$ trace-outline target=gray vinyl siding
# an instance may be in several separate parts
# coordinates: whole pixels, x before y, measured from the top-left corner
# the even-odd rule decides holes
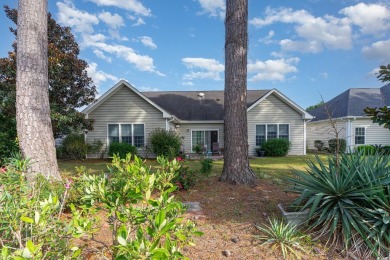
[[[365,129],[365,144],[378,145],[390,145],[390,130],[389,130],[378,124],[374,124],[371,120],[367,119],[358,119],[353,121],[352,122],[352,144],[355,145],[355,128],[358,127],[364,127]]]
[[[306,143],[308,147],[308,149],[316,149],[314,146],[314,141],[316,140],[320,140],[324,143],[324,147],[329,147],[328,144],[328,140],[333,139],[336,137],[335,131],[331,126],[331,124],[327,121],[323,121],[319,122],[311,122],[307,123],[307,129],[306,127],[307,135],[307,141]],[[342,139],[346,139],[347,137],[346,132],[347,124],[347,120],[337,120],[336,123],[337,132],[339,132],[339,138]]]
[[[222,148],[224,147],[224,124],[222,123],[206,123],[202,124],[196,123],[186,123],[184,124],[180,124],[180,127],[176,129],[176,130],[182,139],[183,140],[183,144],[184,152],[187,153],[191,153],[191,134],[192,130],[218,130],[218,135],[219,147]]]
[[[150,132],[156,128],[166,128],[166,119],[163,118],[162,112],[157,109],[127,87],[123,86],[113,93],[109,98],[99,105],[96,109],[89,113],[88,117],[95,120],[94,125],[94,130],[87,134],[87,143],[93,143],[95,139],[103,142],[103,149],[107,149],[107,125],[111,123],[129,123],[144,124],[145,138],[145,144],[147,144],[147,139]],[[139,148],[139,152],[141,155],[143,149]]]
[[[297,112],[279,98],[272,94],[261,102],[255,107],[248,112],[248,133],[249,155],[254,156],[255,155],[256,141],[256,125],[261,124],[289,124],[289,136],[291,144],[291,148],[288,155],[304,155],[304,121],[302,118],[302,114]]]

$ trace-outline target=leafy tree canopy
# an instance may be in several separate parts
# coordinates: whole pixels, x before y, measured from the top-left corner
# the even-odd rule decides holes
[[[373,108],[367,107],[364,109],[364,113],[369,116],[370,116],[373,122],[383,126],[384,127],[390,130],[390,111],[386,105],[385,107],[379,108]],[[384,65],[380,66],[380,69],[378,73],[377,72],[377,77],[380,81],[385,82],[390,82],[390,64],[386,65],[388,66]]]
[[[88,62],[78,58],[79,52],[79,47],[69,27],[62,27],[55,21],[49,12],[48,17],[48,52],[49,96],[54,137],[68,133],[75,129],[85,129],[92,130],[93,121],[84,118],[84,115],[76,109],[89,104],[95,100],[96,88],[92,80],[87,74]],[[15,107],[16,79],[16,42],[13,43],[13,51],[8,53],[8,57],[4,58],[0,58],[0,113],[4,116],[10,118],[14,118],[16,113]],[[17,10],[4,6],[7,17],[17,25]],[[10,27],[10,31],[17,35],[17,30]]]
[[[308,112],[317,108],[323,105],[324,105],[324,101],[320,101],[320,102],[314,105],[307,107],[306,110]]]

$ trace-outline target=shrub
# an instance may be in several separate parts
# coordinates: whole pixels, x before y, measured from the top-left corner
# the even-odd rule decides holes
[[[374,146],[372,145],[361,145],[356,148],[357,153],[364,155],[372,155],[376,153],[376,150]]]
[[[213,164],[213,160],[210,158],[207,158],[200,160],[200,166],[201,164],[200,171],[201,173],[207,176],[209,176],[212,170]]]
[[[200,144],[196,144],[193,148],[193,149],[196,154],[201,154],[203,151],[203,149],[201,145]]]
[[[108,154],[108,155],[112,157],[115,155],[117,155],[122,159],[126,158],[127,154],[137,155],[137,148],[127,143],[123,143],[115,142],[109,145]]]
[[[265,151],[267,156],[277,156],[279,157],[287,155],[288,152],[290,148],[290,144],[289,140],[279,138],[281,139],[271,139],[263,143],[262,147],[264,151]]]
[[[255,227],[264,234],[256,237],[260,240],[263,241],[262,245],[271,244],[273,248],[281,249],[283,256],[286,260],[288,255],[293,254],[297,259],[301,259],[300,258],[297,252],[298,250],[301,251],[306,252],[302,245],[303,241],[309,236],[301,234],[295,225],[293,226],[284,222],[284,221],[276,219],[269,219],[269,225],[255,226]]]
[[[64,188],[64,183],[60,182],[50,182],[40,175],[31,183],[27,181],[24,177],[30,164],[30,160],[17,157],[11,159],[3,170],[0,175],[0,217],[1,221],[0,228],[0,236],[2,251],[1,253],[2,259],[75,259],[80,255],[81,249],[72,246],[72,235],[74,238],[76,230],[80,233],[80,229],[76,229],[76,223],[87,223],[79,217],[62,218],[62,212],[67,196],[67,189],[70,188],[69,183]]]
[[[329,151],[331,153],[336,153],[337,141],[338,140],[339,148],[339,153],[344,153],[346,149],[346,140],[344,139],[331,139],[329,141],[328,139]]]
[[[88,150],[88,146],[85,142],[84,136],[80,134],[70,134],[65,137],[65,138],[62,143],[61,147],[57,150],[57,154],[58,156],[62,156],[63,158],[74,159],[84,159],[86,155]]]
[[[316,147],[318,151],[322,151],[323,149],[323,147],[324,143],[320,140],[315,140],[314,143],[314,147]]]
[[[114,156],[112,164],[109,168],[109,179],[102,175],[93,175],[85,174],[83,177],[86,184],[83,200],[85,204],[100,210],[104,208],[102,212],[110,220],[109,224],[111,228],[113,243],[109,248],[113,255],[112,259],[186,259],[181,252],[182,247],[192,244],[192,235],[202,235],[195,229],[195,225],[190,221],[186,221],[179,217],[186,211],[184,205],[175,199],[172,193],[176,188],[172,182],[177,170],[181,168],[177,160],[170,161],[162,157],[158,157],[157,161],[161,167],[156,173],[151,173],[149,167],[144,166],[143,162],[139,157],[135,156],[133,161],[130,160],[130,154],[124,159]]]
[[[383,253],[389,253],[390,239],[389,233],[390,229],[390,213],[390,167],[388,163],[389,157],[376,154],[368,157],[357,153],[353,154],[341,154],[337,160],[335,156],[329,157],[327,166],[317,157],[315,162],[309,162],[307,172],[300,170],[295,171],[295,176],[289,179],[292,185],[291,191],[300,194],[294,205],[301,206],[301,210],[310,209],[311,228],[320,228],[324,235],[328,231],[335,241],[342,241],[346,249],[359,239],[364,241],[365,248],[361,245],[360,249],[370,248],[372,253],[376,254]]]
[[[173,131],[167,131],[163,129],[159,128],[155,128],[150,134],[149,139],[149,143],[151,144],[153,152],[158,156],[164,156],[172,159],[179,155],[180,150],[181,146],[181,139],[179,135],[175,132]]]

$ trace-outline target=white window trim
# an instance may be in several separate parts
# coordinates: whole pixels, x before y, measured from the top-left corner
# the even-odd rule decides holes
[[[290,124],[288,123],[262,123],[260,124],[255,124],[255,136],[254,134],[255,142],[255,147],[259,147],[256,143],[256,127],[259,125],[265,125],[265,141],[269,140],[268,139],[268,125],[277,125],[277,138],[279,138],[279,125],[288,125],[288,132],[289,130],[288,140],[291,141],[291,131]]]
[[[353,137],[354,145],[360,146],[358,145],[366,145],[367,127],[363,126],[355,126],[354,129],[354,137],[353,135],[354,139]],[[363,128],[364,130],[364,143],[362,144],[356,144],[356,129],[359,128]],[[363,135],[359,135],[357,136],[361,136]]]
[[[190,129],[191,133],[190,137],[191,137],[190,139],[191,153],[194,153],[192,139],[194,130],[195,131],[217,131],[218,143],[219,143],[220,134],[219,133],[219,129]]]
[[[106,127],[107,137],[106,141],[107,145],[107,149],[108,148],[110,144],[109,141],[109,125],[119,125],[119,142],[122,142],[121,125],[128,124],[132,125],[131,126],[132,146],[134,146],[134,124],[141,125],[145,126],[144,127],[144,146],[146,142],[146,134],[145,123],[134,123],[124,122],[120,122],[118,123],[107,123],[107,129]],[[142,147],[136,147],[137,149]]]

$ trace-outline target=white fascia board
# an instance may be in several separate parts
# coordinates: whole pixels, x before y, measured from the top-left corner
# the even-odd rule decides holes
[[[119,90],[122,85],[124,85],[130,89],[135,93],[145,100],[147,102],[157,109],[163,113],[163,118],[172,118],[173,116],[160,107],[145,96],[129,83],[125,80],[121,79],[110,89],[105,93],[95,102],[91,104],[82,111],[83,113],[88,114],[90,113],[106,100]]]
[[[274,94],[283,100],[291,107],[296,111],[302,114],[302,119],[313,119],[314,117],[286,96],[276,89],[272,89],[266,94],[258,100],[247,109],[247,113],[248,112],[255,107],[269,96],[272,94]]]
[[[224,123],[224,120],[202,120],[204,121],[200,120],[196,121],[189,120],[185,121],[183,120],[179,122],[182,124],[200,124],[215,123]]]
[[[332,118],[332,120],[339,121],[347,120],[350,119],[348,120],[364,119],[372,119],[368,116],[345,116],[347,117]],[[312,124],[316,123],[320,123],[329,121],[329,119],[322,119],[324,120],[313,121],[307,122]]]

